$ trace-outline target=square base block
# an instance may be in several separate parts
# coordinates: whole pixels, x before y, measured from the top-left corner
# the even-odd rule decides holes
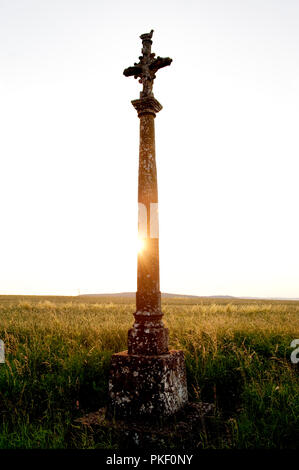
[[[109,399],[107,413],[107,418],[120,417],[130,417],[134,418],[143,417],[149,417],[157,419],[162,416],[169,416],[174,414],[186,404],[188,400],[187,386],[186,381],[186,372],[183,351],[171,350],[166,354],[154,356],[140,355],[131,355],[126,351],[121,352],[113,355],[111,359],[111,366],[109,380]]]
[[[128,355],[160,355],[168,353],[168,329],[163,327],[156,328],[154,327],[148,328],[140,327],[138,328],[134,327],[128,330]]]

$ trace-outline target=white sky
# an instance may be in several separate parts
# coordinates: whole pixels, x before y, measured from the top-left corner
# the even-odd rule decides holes
[[[130,101],[139,97],[141,87],[136,80],[122,76],[123,69],[134,64],[141,52],[140,34],[155,29],[152,50],[158,55],[174,59],[172,65],[158,72],[153,91],[164,108],[156,117],[156,142],[160,211],[160,256],[161,290],[165,292],[215,295],[299,297],[298,203],[299,137],[299,2],[295,0],[135,0],[0,0],[0,198],[1,203],[0,250],[0,294],[53,294],[101,293],[136,290],[137,187],[139,122]]]

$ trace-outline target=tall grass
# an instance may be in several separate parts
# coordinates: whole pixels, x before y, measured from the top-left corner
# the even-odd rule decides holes
[[[6,364],[0,364],[0,448],[14,448],[117,447],[110,434],[105,433],[95,436],[82,431],[74,422],[76,417],[105,405],[107,400],[107,382],[110,358],[112,353],[126,349],[127,331],[133,321],[134,304],[113,298],[113,303],[107,298],[105,304],[97,298],[21,298],[9,296],[0,298],[0,339],[4,340],[6,351]],[[216,405],[221,422],[221,432],[208,437],[202,445],[212,448],[299,448],[299,396],[298,369],[290,361],[290,342],[299,336],[299,303],[293,302],[230,301],[206,300],[200,303],[171,299],[163,305],[165,323],[170,328],[170,347],[184,349],[185,355],[190,399],[209,401]]]

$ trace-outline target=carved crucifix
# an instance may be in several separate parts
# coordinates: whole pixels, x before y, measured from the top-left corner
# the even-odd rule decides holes
[[[153,30],[150,31],[152,32],[143,34],[139,37],[143,40],[142,41],[143,46],[141,51],[143,55],[139,57],[139,63],[134,63],[134,66],[129,67],[125,69],[123,73],[126,77],[133,76],[135,79],[139,77],[139,83],[143,84],[143,89],[140,94],[140,98],[144,98],[149,96],[153,96],[153,82],[156,77],[156,73],[159,69],[171,64],[172,59],[168,58],[163,58],[159,57],[155,58],[155,53],[152,53],[151,50]]]

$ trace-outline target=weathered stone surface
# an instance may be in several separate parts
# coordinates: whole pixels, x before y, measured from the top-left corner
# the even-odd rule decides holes
[[[107,413],[107,417],[151,417],[156,419],[160,416],[168,416],[174,414],[183,406],[187,403],[188,398],[186,382],[186,372],[183,351],[171,350],[166,354],[157,356],[129,355],[127,351],[112,355],[109,382],[109,401]]]
[[[163,326],[155,325],[151,327],[146,324],[141,324],[136,327],[136,322],[133,327],[129,330],[128,335],[128,354],[155,355],[159,355],[164,354],[168,352],[168,335],[169,337],[168,329]]]

